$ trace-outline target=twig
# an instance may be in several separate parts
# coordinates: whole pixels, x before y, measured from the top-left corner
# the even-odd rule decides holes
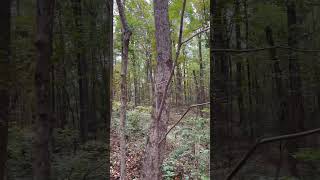
[[[245,49],[241,50],[235,49],[212,49],[212,52],[222,52],[239,53],[247,53],[263,51],[273,49],[283,49],[290,50],[303,53],[319,53],[320,51],[320,49],[303,49],[297,48],[286,46],[274,46],[270,47],[259,48],[251,49]]]
[[[180,122],[192,108],[206,105],[210,104],[210,102],[205,102],[207,103],[195,104],[188,107],[188,108],[176,123],[170,128],[159,142],[158,145],[163,141],[170,132],[176,125],[180,123]]]
[[[245,163],[258,147],[259,146],[263,144],[270,143],[272,142],[285,140],[297,138],[306,136],[318,133],[320,133],[320,128],[319,128],[311,130],[305,131],[304,131],[297,133],[290,134],[279,136],[272,137],[268,138],[264,138],[258,141],[245,155],[242,159],[237,165],[231,172],[227,177],[226,180],[231,180]]]

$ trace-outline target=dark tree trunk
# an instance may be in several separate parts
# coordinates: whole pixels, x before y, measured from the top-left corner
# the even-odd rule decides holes
[[[9,111],[9,102],[10,100],[9,95],[11,83],[10,82],[10,72],[11,74],[10,67],[10,32],[11,28],[10,27],[11,23],[10,19],[11,15],[10,14],[10,10],[11,0],[3,0],[0,4],[0,20],[2,25],[0,29],[0,180],[7,180],[6,174],[7,154],[8,133]]]
[[[82,142],[86,142],[88,138],[88,134],[89,114],[89,102],[88,81],[88,72],[86,59],[85,54],[85,48],[83,43],[85,42],[79,36],[76,40],[76,44],[77,54],[76,56],[78,64],[78,74],[79,78],[78,82],[79,86],[79,93],[80,115],[80,137]],[[76,29],[77,33],[82,34],[83,30],[82,21],[81,19],[82,15],[81,0],[73,0],[73,13],[74,11]]]
[[[161,138],[163,137],[167,130],[167,123],[169,119],[169,110],[167,100],[165,100],[162,113],[160,119],[157,118],[160,111],[160,106],[161,102],[164,97],[165,89],[167,82],[169,79],[172,66],[171,40],[170,33],[170,29],[168,11],[168,0],[154,0],[155,29],[156,43],[157,55],[158,53],[157,62],[157,70],[155,76],[155,85],[156,83],[155,92],[155,107],[153,107],[153,111],[145,152],[145,156],[143,161],[142,176],[142,180],[158,180],[162,179],[161,172],[161,166],[164,159],[165,147],[165,139],[162,143],[158,144]]]
[[[237,94],[237,98],[239,113],[239,121],[240,123],[243,122],[244,118],[244,109],[242,85],[242,63],[243,62],[239,61],[236,63],[237,75],[237,89],[238,93]],[[240,0],[235,0],[235,18],[236,25],[235,23],[236,41],[236,48],[240,50],[241,48],[241,34],[240,15]]]
[[[288,109],[288,122],[286,123],[288,126],[288,133],[292,133],[300,131],[304,129],[304,112],[302,92],[301,88],[302,86],[301,82],[300,67],[297,56],[296,52],[290,51],[289,54],[289,86]],[[288,31],[288,46],[293,47],[297,47],[299,42],[297,38],[299,34],[296,10],[296,4],[294,0],[289,0],[287,3],[287,9]],[[292,156],[288,156],[289,160],[291,160],[290,165],[290,170],[293,175],[297,177],[299,176],[296,166],[296,160]],[[296,152],[298,147],[298,140],[293,140],[287,143],[287,147],[290,154]]]
[[[102,91],[103,107],[103,112],[102,110],[104,121],[105,119],[106,139],[106,143],[108,146],[108,153],[110,154],[111,150],[110,145],[110,135],[112,108],[112,85],[113,63],[113,0],[107,0],[106,3],[106,25],[107,29],[106,33],[106,37],[105,41],[107,45],[104,53],[105,55],[105,60],[102,64],[103,70],[102,68],[103,86],[104,86]],[[106,163],[106,176],[110,178],[110,155],[107,155]]]
[[[55,0],[37,0],[37,8],[36,21],[37,23],[36,40],[35,44],[37,52],[35,79],[36,101],[36,115],[35,128],[34,130],[35,134],[33,142],[33,174],[34,172],[33,179],[36,180],[51,180],[50,171],[50,163],[49,142],[51,138],[52,131],[51,127],[53,123],[52,118],[50,92],[50,59],[52,52],[52,33],[53,29],[54,9]]]
[[[220,180],[226,176],[225,171],[228,168],[227,157],[230,156],[230,151],[226,151],[230,145],[231,141],[230,137],[230,133],[228,129],[230,118],[229,108],[230,104],[228,93],[228,85],[230,73],[230,67],[228,58],[224,52],[211,52],[210,59],[211,65],[210,70],[210,74],[211,78],[210,85],[211,92],[210,93],[210,101],[212,102],[210,112],[215,116],[211,116],[210,125],[210,134],[211,144],[215,147],[220,147],[215,149],[215,151],[210,151],[210,158],[212,163],[210,169],[210,176]],[[224,49],[226,45],[224,38],[225,38],[224,27],[224,22],[222,13],[224,1],[220,0],[213,0],[211,4],[210,10],[212,15],[211,20],[211,34],[210,41],[212,49]]]

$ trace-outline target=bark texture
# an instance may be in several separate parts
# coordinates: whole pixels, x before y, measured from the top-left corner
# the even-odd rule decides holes
[[[50,79],[50,59],[52,52],[52,33],[53,29],[54,7],[55,0],[37,0],[36,23],[37,27],[36,38],[36,42],[35,42],[37,53],[36,66],[35,79],[36,101],[36,109],[35,134],[33,144],[33,180],[51,180],[50,171],[49,142],[51,138],[51,132],[52,120],[51,116]]]
[[[7,156],[8,130],[9,112],[9,108],[10,74],[10,16],[10,6],[11,0],[3,0],[0,4],[0,21],[2,25],[0,29],[0,180],[6,180],[6,166]]]
[[[210,101],[212,102],[210,111],[213,116],[211,116],[210,125],[210,129],[214,129],[210,133],[210,141],[211,147],[214,147],[210,151],[210,156],[211,160],[210,167],[210,176],[217,179],[221,179],[225,177],[228,169],[232,163],[228,161],[232,159],[230,148],[232,142],[232,138],[230,130],[230,112],[229,114],[230,100],[228,94],[228,82],[230,78],[229,60],[224,52],[211,52],[210,59],[211,66],[210,69],[210,90],[211,88],[210,97]],[[210,7],[212,12],[211,23],[212,25],[210,41],[212,49],[223,49],[227,47],[224,31],[224,19],[222,14],[223,6],[224,1],[220,0],[213,0]]]
[[[150,127],[145,151],[145,155],[143,163],[142,174],[142,180],[157,180],[162,179],[161,172],[161,165],[164,159],[165,145],[165,140],[158,144],[158,143],[167,130],[167,124],[169,117],[169,113],[168,104],[165,100],[161,118],[157,120],[157,116],[160,110],[160,106],[165,90],[167,82],[170,77],[170,73],[172,69],[172,61],[171,42],[169,21],[168,10],[168,0],[154,0],[155,31],[156,40],[157,60],[157,67],[155,75],[155,103],[153,107],[152,114],[152,118]]]

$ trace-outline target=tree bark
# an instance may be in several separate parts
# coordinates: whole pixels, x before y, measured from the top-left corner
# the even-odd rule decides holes
[[[210,140],[213,147],[220,147],[215,149],[215,151],[210,150],[210,162],[212,162],[210,165],[210,176],[219,179],[226,176],[226,172],[223,171],[228,168],[227,156],[231,154],[227,147],[230,147],[232,140],[228,128],[230,121],[229,107],[228,84],[230,73],[229,64],[229,60],[224,52],[213,52],[212,49],[226,48],[224,28],[224,22],[222,12],[224,4],[223,0],[213,0],[211,4],[210,10],[212,14],[211,21],[211,30],[210,39],[211,47],[210,63],[211,61],[210,74],[211,78],[210,85],[211,92],[210,93],[210,100],[212,103],[210,109],[212,115],[210,122]]]
[[[10,67],[10,33],[11,29],[10,27],[11,23],[10,18],[11,17],[10,10],[11,0],[3,0],[0,4],[0,19],[2,26],[0,29],[0,180],[7,180],[6,173],[6,169],[7,171],[6,165],[8,153],[7,155],[8,132],[9,112],[9,105],[10,97],[9,99],[10,87],[10,72],[11,74]]]
[[[171,44],[170,29],[168,11],[168,0],[154,0],[155,29],[157,57],[157,70],[155,76],[155,107],[153,107],[153,111],[145,152],[145,156],[143,161],[142,176],[142,180],[157,180],[162,179],[161,172],[161,165],[164,159],[165,145],[165,140],[158,145],[158,143],[162,136],[166,133],[167,129],[167,123],[169,119],[169,110],[167,100],[164,103],[161,119],[160,117],[158,120],[157,115],[159,114],[161,102],[163,98],[165,91],[167,82],[170,78],[170,73],[172,69],[172,59]]]
[[[102,102],[103,106],[102,115],[105,121],[106,137],[106,143],[108,146],[108,154],[106,157],[106,163],[107,161],[106,168],[106,177],[110,177],[110,154],[111,150],[110,143],[111,124],[112,108],[112,101],[113,97],[112,92],[112,86],[113,64],[113,11],[113,0],[107,0],[106,3],[106,19],[105,21],[107,29],[106,30],[106,40],[105,38],[106,45],[106,49],[104,50],[105,58],[103,62],[102,63],[102,71],[103,83],[102,97],[103,101]]]
[[[52,109],[50,101],[50,59],[52,52],[52,36],[53,26],[54,12],[54,8],[55,0],[37,0],[36,29],[36,40],[35,44],[37,53],[36,66],[35,79],[36,101],[36,113],[35,130],[34,128],[35,135],[33,143],[33,180],[51,180],[50,171],[50,163],[49,142],[51,138],[52,114],[51,109]]]
[[[286,123],[288,126],[288,133],[293,133],[301,131],[304,129],[304,112],[302,92],[301,87],[302,89],[300,70],[300,66],[297,55],[294,51],[289,51],[289,86],[288,109],[288,122]],[[296,47],[299,43],[297,38],[299,34],[297,17],[295,0],[289,0],[287,3],[287,8],[288,30],[288,47]],[[289,156],[290,164],[290,171],[294,176],[299,177],[299,173],[296,166],[297,162],[292,156]],[[288,150],[290,154],[296,152],[298,147],[298,141],[290,141],[287,145]]]
[[[80,115],[80,137],[82,142],[86,142],[88,138],[88,134],[89,114],[89,102],[88,81],[88,77],[87,79],[88,74],[87,63],[85,57],[85,52],[84,43],[81,37],[82,31],[83,33],[83,28],[81,20],[82,15],[81,0],[73,0],[73,11],[75,18],[76,31],[80,36],[75,40],[77,52],[76,59],[77,57],[78,67],[78,74],[79,78],[78,82],[79,86],[79,93]]]
[[[121,102],[120,113],[120,178],[121,180],[125,180],[126,178],[126,140],[125,136],[126,128],[126,122],[127,100],[127,81],[128,61],[128,57],[130,38],[132,34],[131,30],[130,30],[126,19],[125,12],[125,7],[121,0],[116,0],[118,8],[122,26],[122,49],[121,56],[122,60],[121,69],[121,78],[120,87],[121,93],[120,98]],[[136,88],[135,90],[135,96],[136,94]],[[135,98],[135,104],[136,102],[136,96]]]

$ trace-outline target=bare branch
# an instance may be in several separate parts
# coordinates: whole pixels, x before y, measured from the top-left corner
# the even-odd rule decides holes
[[[191,109],[197,107],[207,105],[211,103],[209,102],[205,102],[207,103],[196,104],[189,106],[189,107],[184,113],[178,121],[170,128],[159,142],[158,145],[162,142],[174,127],[181,122],[181,121]]]
[[[320,51],[319,49],[305,49],[295,48],[287,46],[274,46],[270,47],[259,48],[251,49],[245,49],[241,50],[235,49],[212,49],[212,52],[221,52],[238,53],[250,53],[262,51],[273,49],[284,49],[298,52],[305,53],[319,53]]]
[[[184,44],[188,42],[196,36],[209,30],[210,28],[211,27],[207,27],[198,32],[193,35],[187,39],[182,42],[181,44]]]
[[[289,139],[293,139],[310,135],[318,133],[320,133],[320,128],[319,128],[311,130],[305,131],[304,131],[297,133],[290,134],[278,136],[268,138],[264,138],[258,141],[245,155],[242,159],[232,171],[227,177],[226,180],[231,180],[245,163],[258,147],[259,146],[263,144],[269,143],[277,141],[287,140]]]

